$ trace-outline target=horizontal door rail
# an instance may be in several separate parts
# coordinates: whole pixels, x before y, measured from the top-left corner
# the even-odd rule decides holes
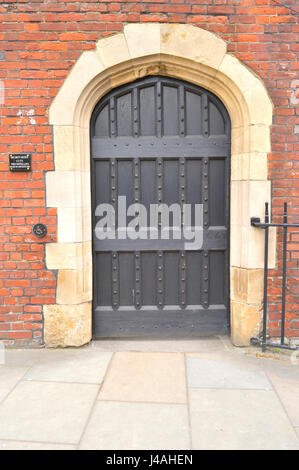
[[[182,138],[177,136],[165,138],[147,137],[131,138],[133,137],[116,137],[112,138],[92,137],[92,158],[96,160],[110,158],[132,158],[132,154],[136,158],[154,158],[158,156],[165,158],[177,158],[183,156],[187,158],[197,157],[214,158],[219,158],[228,157],[230,150],[230,142],[227,136],[221,135],[222,136],[199,137],[186,137]]]

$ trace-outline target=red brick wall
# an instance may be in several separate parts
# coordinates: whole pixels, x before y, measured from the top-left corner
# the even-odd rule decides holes
[[[84,49],[93,49],[98,38],[121,31],[126,22],[167,22],[190,23],[216,33],[228,42],[229,50],[261,76],[275,105],[272,133],[272,152],[269,157],[269,173],[273,183],[273,216],[279,221],[283,200],[288,200],[291,220],[298,223],[299,207],[299,91],[299,73],[299,0],[193,0],[107,1],[49,0],[45,2],[22,0],[14,2],[7,0],[0,7],[0,77],[5,87],[5,100],[0,111],[0,338],[10,343],[42,343],[42,304],[55,303],[56,274],[45,267],[45,242],[56,241],[56,211],[45,205],[45,172],[54,169],[53,162],[51,129],[48,124],[47,109],[74,63]],[[299,336],[298,293],[299,263],[299,233],[290,236],[292,253],[288,254],[288,335]],[[270,272],[270,302],[272,334],[277,334],[281,279],[279,270]],[[12,173],[8,171],[8,152],[32,152],[32,173]],[[48,236],[41,241],[31,234],[32,225],[39,221],[48,226]],[[281,247],[281,236],[279,236],[278,252]]]

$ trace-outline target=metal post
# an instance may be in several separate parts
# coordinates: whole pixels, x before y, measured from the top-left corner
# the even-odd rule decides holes
[[[262,339],[256,338],[254,337],[249,340],[252,345],[261,345],[263,353],[267,347],[272,347],[289,350],[299,351],[299,348],[293,347],[285,344],[285,314],[286,292],[287,268],[287,231],[288,227],[294,227],[299,228],[299,224],[288,224],[287,203],[284,203],[283,223],[269,223],[269,219],[268,203],[265,204],[265,220],[263,224],[258,217],[251,217],[251,226],[258,227],[265,229],[265,245],[264,268],[264,289],[263,312],[263,326]],[[267,330],[267,301],[268,279],[268,256],[269,234],[269,227],[283,227],[283,262],[282,285],[282,301],[281,299],[282,306],[281,329],[281,342],[277,344],[270,342],[266,342]]]
[[[286,271],[287,249],[287,223],[288,219],[287,212],[287,204],[285,201],[284,206],[283,224],[285,224],[283,228],[283,263],[282,286],[282,305],[281,328],[281,345],[284,345],[285,333],[285,313],[286,291]]]
[[[263,311],[263,334],[262,351],[265,352],[266,347],[265,345],[266,341],[267,323],[267,301],[268,279],[268,251],[269,233],[269,229],[268,225],[266,225],[265,230],[265,242],[264,265],[264,288]],[[269,224],[269,218],[268,203],[265,203],[265,224]]]

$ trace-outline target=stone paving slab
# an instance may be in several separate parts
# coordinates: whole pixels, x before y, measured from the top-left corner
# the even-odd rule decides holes
[[[91,383],[100,384],[103,380],[107,368],[112,355],[112,353],[107,352],[79,350],[62,350],[58,351],[54,351],[43,360],[42,359],[30,369],[24,378],[27,380],[64,382]]]
[[[190,389],[190,413],[193,449],[219,450],[299,450],[299,441],[275,393],[271,391],[259,390],[242,390]]]
[[[13,367],[29,367],[33,365],[33,364],[37,362],[50,351],[43,348],[41,349],[5,349],[5,365]]]
[[[104,351],[111,351],[118,352],[122,351],[149,352],[180,352],[184,353],[186,352],[195,353],[209,351],[223,351],[224,347],[225,337],[218,336],[220,337],[213,337],[201,338],[199,342],[198,339],[194,339],[154,340],[133,340],[96,340],[86,347]]]
[[[271,385],[266,375],[263,371],[247,366],[246,368],[234,363],[223,362],[222,360],[212,360],[197,358],[193,358],[187,357],[187,378],[188,386],[194,388],[244,389],[262,389],[271,390]]]
[[[91,418],[82,441],[79,447],[80,449],[111,450],[138,450],[143,449],[148,450],[153,449],[157,450],[162,449],[172,450],[181,449],[190,449],[190,442],[187,406],[185,405],[162,404],[111,402],[97,402]]]
[[[290,380],[283,378],[279,377],[273,373],[268,375],[283,405],[294,427],[295,426],[299,426],[299,379],[298,377],[298,381]]]
[[[233,364],[243,368],[248,368],[258,370],[264,370],[262,360],[258,357],[253,356],[245,354],[242,348],[236,348],[232,350],[227,349],[225,345],[222,350],[216,351],[211,351],[207,350],[201,353],[187,352],[186,355],[187,358],[198,358],[207,360],[211,360],[220,361],[224,363]]]
[[[234,348],[226,337],[216,337],[192,340],[146,341],[130,340],[93,342],[80,349],[72,348],[63,349],[5,350],[5,365],[0,365],[0,449],[54,449],[92,448],[123,449],[191,449],[191,421],[192,429],[193,447],[201,449],[298,449],[299,441],[298,404],[299,364],[287,357],[280,355],[273,360],[250,348]],[[185,380],[188,363],[188,388]]]
[[[299,382],[299,363],[295,364],[291,362],[290,358],[285,358],[282,360],[275,360],[264,358],[260,358],[259,361],[263,370],[269,375],[274,374],[282,379],[290,380],[292,381]]]
[[[3,450],[76,450],[76,446],[74,445],[59,444],[34,442],[18,441],[10,441],[0,440],[0,451]]]
[[[187,398],[186,393],[185,370],[184,355],[179,353],[120,352],[115,354],[111,362],[106,378],[99,395],[99,400],[131,401],[146,402],[186,403]]]
[[[10,367],[6,365],[0,365],[0,403],[5,397],[25,374],[28,369],[29,368],[19,367]]]
[[[93,404],[97,395],[99,386],[87,384],[82,385],[65,383],[33,382],[24,381],[19,383],[6,399],[0,405],[0,439],[5,440],[17,440],[53,443],[76,444],[79,440]]]

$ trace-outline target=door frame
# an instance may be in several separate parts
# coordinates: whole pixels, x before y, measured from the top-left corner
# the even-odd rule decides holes
[[[91,330],[92,272],[90,170],[89,125],[92,112],[97,102],[112,89],[147,75],[164,75],[186,81],[204,88],[213,93],[222,101],[230,116],[232,125],[231,172],[231,229],[230,270],[231,294],[231,332],[233,344],[247,345],[251,336],[256,336],[260,328],[263,281],[263,236],[261,231],[250,226],[250,216],[263,216],[264,203],[271,200],[271,188],[267,173],[267,155],[270,150],[270,130],[273,106],[262,80],[252,71],[227,51],[226,43],[214,34],[188,24],[127,24],[123,32],[98,41],[95,50],[84,52],[75,64],[49,109],[49,121],[53,127],[55,162],[55,171],[46,173],[47,206],[57,208],[58,217],[57,232],[57,243],[46,244],[46,261],[48,269],[57,269],[57,283],[56,304],[44,306],[44,336],[46,345],[52,346],[83,345],[91,340]],[[270,233],[270,266],[275,266],[275,232]]]
[[[229,153],[226,158],[225,173],[225,190],[227,213],[225,215],[227,234],[227,247],[225,251],[225,261],[224,265],[225,271],[226,287],[225,291],[227,312],[226,325],[226,331],[230,334],[230,278],[229,274],[230,254],[230,180],[231,143],[230,141],[231,135],[231,124],[228,112],[222,102],[213,94],[209,91],[192,83],[164,76],[150,75],[113,89],[97,103],[92,113],[90,121],[90,166],[91,202],[91,217],[93,230],[95,226],[95,172],[94,170],[95,162],[92,156],[92,139],[95,122],[104,106],[107,104],[110,96],[119,91],[124,92],[133,88],[135,83],[138,87],[144,84],[155,84],[158,79],[165,80],[165,84],[170,84],[183,85],[196,92],[201,92],[207,95],[210,99],[220,111],[222,116],[225,121],[226,135],[228,135]],[[96,312],[95,314],[96,270],[94,264],[96,258],[95,254],[94,237],[92,237],[92,256],[93,260],[92,287],[92,333],[94,337],[95,332]],[[153,337],[166,338],[166,336],[152,335]],[[151,315],[149,310],[148,315]],[[147,338],[152,337],[147,335]]]

